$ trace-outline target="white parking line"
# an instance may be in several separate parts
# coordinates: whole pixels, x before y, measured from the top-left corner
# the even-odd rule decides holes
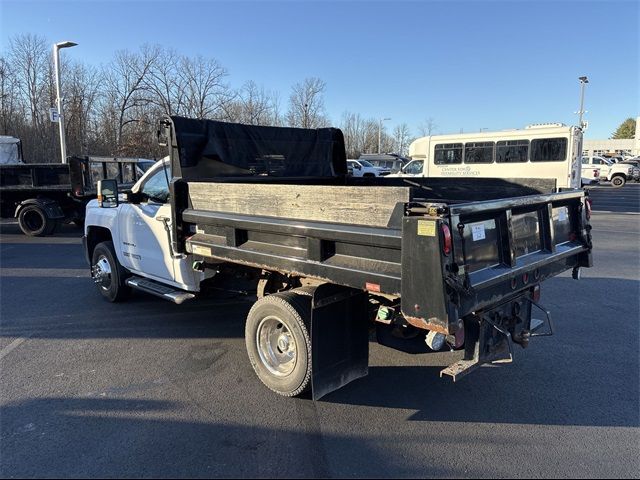
[[[0,277],[43,277],[50,278],[54,277],[65,278],[77,278],[90,277],[90,273],[88,268],[78,269],[52,268],[0,268]]]
[[[29,338],[30,338],[32,334],[30,334],[16,339],[1,350],[0,351],[0,360],[1,360],[12,351],[22,344],[25,341]]]

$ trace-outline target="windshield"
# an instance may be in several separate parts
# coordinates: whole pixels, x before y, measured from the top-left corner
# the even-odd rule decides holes
[[[360,164],[366,167],[374,167],[371,163],[365,160],[358,160]]]

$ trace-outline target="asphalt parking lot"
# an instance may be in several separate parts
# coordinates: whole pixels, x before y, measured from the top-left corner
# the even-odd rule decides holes
[[[513,365],[483,368],[456,384],[438,377],[439,370],[453,361],[446,353],[412,356],[371,343],[369,375],[318,401],[282,398],[268,391],[255,377],[244,350],[244,319],[252,301],[231,293],[178,306],[138,293],[128,303],[110,304],[103,300],[93,285],[81,251],[80,231],[68,226],[56,237],[27,238],[12,221],[0,226],[0,477],[29,477],[535,477],[637,478],[640,474],[639,331],[640,307],[640,210],[631,203],[640,193],[640,185],[629,185],[617,190],[606,186],[594,188],[594,268],[584,270],[582,281],[573,281],[569,272],[542,284],[542,302],[554,315],[556,330],[554,337],[533,339],[528,350],[517,350]]]

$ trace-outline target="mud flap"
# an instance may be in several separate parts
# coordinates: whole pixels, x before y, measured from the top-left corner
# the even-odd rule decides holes
[[[316,288],[313,295],[311,323],[312,365],[312,399],[316,400],[331,392],[336,390],[349,383],[368,374],[368,350],[369,346],[368,321],[368,295],[363,291],[331,284],[323,284]]]

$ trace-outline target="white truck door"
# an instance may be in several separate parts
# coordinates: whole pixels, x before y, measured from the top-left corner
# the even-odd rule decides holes
[[[169,175],[164,168],[160,168],[157,172],[149,177],[141,186],[139,190],[145,197],[140,204],[123,204],[119,217],[120,246],[123,254],[123,265],[134,272],[160,280],[174,282],[174,261],[172,255],[169,237],[163,220],[171,218],[168,181]]]

